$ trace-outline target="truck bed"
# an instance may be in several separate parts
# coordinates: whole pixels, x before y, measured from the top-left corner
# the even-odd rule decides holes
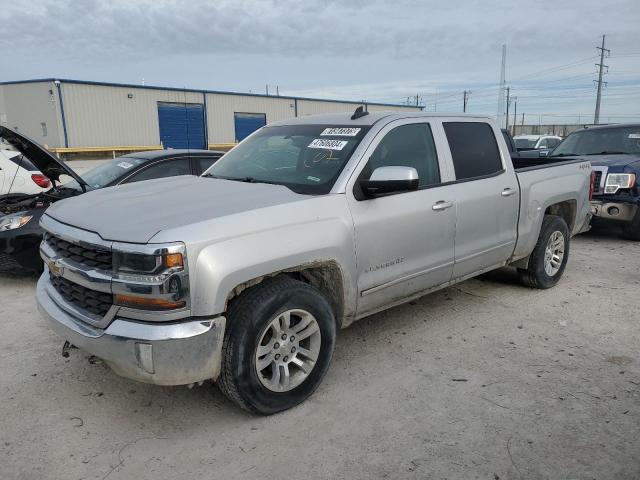
[[[512,162],[516,171],[516,172],[532,170],[535,169],[553,167],[561,164],[580,163],[585,161],[574,157],[557,157],[521,158],[516,156],[512,156]]]
[[[575,235],[584,229],[584,217],[577,214],[588,208],[589,201],[588,197],[590,177],[586,172],[590,171],[590,164],[588,160],[573,157],[569,159],[564,158],[548,159],[550,158],[531,159],[521,162],[516,159],[513,160],[515,171],[521,194],[520,211],[518,225],[518,239],[514,253],[515,259],[530,253],[536,241],[544,213],[544,205],[557,204],[563,202],[569,202],[571,208],[575,213],[573,225],[569,225],[570,235]]]

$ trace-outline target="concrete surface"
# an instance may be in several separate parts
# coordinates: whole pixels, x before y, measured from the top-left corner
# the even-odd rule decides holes
[[[605,235],[589,234],[575,239],[565,277],[557,287],[543,292],[517,286],[512,272],[506,269],[464,283],[362,321],[340,333],[331,369],[321,387],[306,403],[290,411],[266,418],[248,415],[226,400],[211,383],[192,390],[139,384],[118,377],[99,362],[92,363],[77,349],[67,360],[60,356],[62,341],[50,331],[35,311],[33,278],[0,277],[0,478],[5,479],[282,479],[286,478],[393,479],[640,479],[640,244]]]

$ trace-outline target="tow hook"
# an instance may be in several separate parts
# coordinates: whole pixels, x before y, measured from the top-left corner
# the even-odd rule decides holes
[[[76,349],[77,347],[72,344],[68,341],[65,341],[62,348],[62,355],[64,358],[68,358],[69,356],[69,351],[72,349]]]

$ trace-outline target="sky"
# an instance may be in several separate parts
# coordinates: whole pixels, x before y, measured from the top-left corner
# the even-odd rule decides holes
[[[612,51],[604,61],[609,67],[602,99],[601,121],[640,121],[640,7],[637,0],[490,1],[372,0],[189,0],[31,0],[27,2],[0,0],[0,81],[51,77],[256,93],[275,93],[276,85],[282,95],[393,103],[415,102],[415,98],[429,110],[461,112],[464,90],[470,91],[467,112],[493,114],[497,113],[502,43],[507,45],[506,84],[515,98],[509,112],[517,108],[519,122],[525,112],[525,123],[589,123],[595,109],[597,48],[606,33],[606,47]]]

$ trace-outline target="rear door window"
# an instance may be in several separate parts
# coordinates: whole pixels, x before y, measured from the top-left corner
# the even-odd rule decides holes
[[[451,153],[457,180],[465,180],[494,175],[504,170],[499,150],[493,130],[489,124],[478,122],[444,122],[443,124]]]
[[[179,158],[181,159],[176,159],[159,162],[146,168],[135,174],[124,183],[137,182],[147,180],[183,175],[191,175],[190,163],[188,158]]]

